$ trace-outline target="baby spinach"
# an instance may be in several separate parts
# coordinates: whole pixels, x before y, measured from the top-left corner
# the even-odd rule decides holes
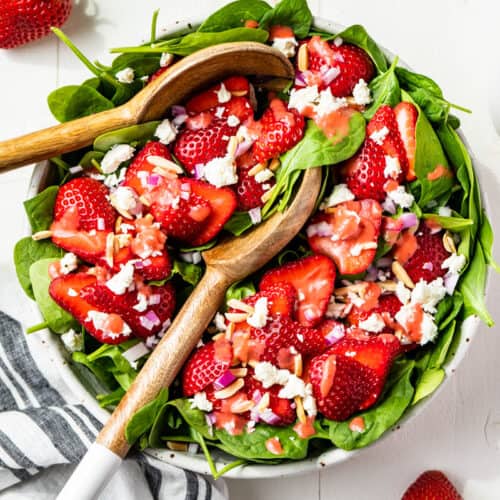
[[[95,167],[95,162],[100,163],[104,156],[104,152],[91,150],[86,152],[80,160],[79,163],[80,166],[85,169],[89,169]]]
[[[273,9],[266,12],[260,21],[260,26],[265,29],[271,26],[276,25],[288,26],[292,28],[296,37],[300,39],[306,37],[310,29],[312,21],[312,14],[307,4],[306,0],[281,0]]]
[[[138,125],[134,125],[118,129],[102,134],[95,139],[93,144],[94,150],[105,153],[115,145],[120,144],[130,144],[134,147],[141,147],[148,141],[153,139],[156,129],[161,122],[159,121],[150,121]]]
[[[440,225],[443,229],[447,229],[453,232],[459,232],[472,226],[474,222],[472,219],[455,216],[442,216],[435,214],[431,214],[425,213],[421,215],[425,220],[430,220]]]
[[[413,406],[420,401],[434,392],[441,384],[445,377],[445,373],[443,369],[439,368],[429,368],[424,371],[421,376],[416,387],[414,397],[411,403]]]
[[[228,222],[224,225],[224,229],[234,235],[239,236],[249,229],[254,225],[248,213],[249,212],[234,212]]]
[[[52,223],[55,201],[59,188],[58,186],[50,186],[29,200],[24,201],[24,207],[33,232],[34,233],[48,229]]]
[[[386,385],[386,390],[381,403],[359,414],[363,419],[365,429],[361,432],[354,431],[349,428],[350,421],[336,422],[327,419],[323,419],[323,425],[329,426],[329,436],[334,445],[345,450],[352,450],[366,446],[377,440],[380,436],[397,423],[411,402],[414,392],[414,388],[411,382],[411,377],[414,366],[414,361],[402,360],[395,364]]]
[[[54,302],[49,293],[49,287],[51,280],[48,271],[49,265],[60,259],[49,258],[51,259],[42,259],[35,262],[31,265],[29,272],[30,279],[32,286],[35,299],[42,315],[49,328],[56,333],[62,334],[66,332],[71,328],[77,328],[77,323],[73,316]]]
[[[261,0],[237,0],[226,5],[209,16],[201,25],[198,29],[199,32],[219,32],[229,29],[243,26],[246,20],[252,20],[259,21],[265,13],[272,9],[267,3]]]
[[[253,282],[249,279],[245,279],[232,284],[227,290],[225,296],[225,303],[232,299],[243,300],[243,299],[256,293],[256,289]]]
[[[213,430],[208,426],[204,412],[196,408],[192,408],[189,400],[182,398],[183,399],[178,399],[168,402],[168,406],[174,407],[181,415],[188,425],[202,435],[206,439],[214,439]]]
[[[178,259],[175,259],[173,265],[171,273],[169,279],[176,275],[180,276],[184,282],[188,283],[195,287],[200,280],[203,274],[203,269],[201,264],[195,264],[182,261]]]
[[[480,231],[479,239],[488,265],[494,268],[496,272],[500,272],[500,267],[493,258],[492,252],[494,236],[492,227],[488,217],[484,214],[483,219]]]
[[[390,68],[384,73],[380,74],[371,81],[369,85],[373,100],[372,104],[362,113],[366,119],[372,118],[376,111],[381,105],[385,104],[392,107],[401,101],[401,94],[398,80],[395,73],[395,69],[398,61],[396,57]]]
[[[156,54],[121,54],[113,60],[111,67],[111,72],[115,74],[126,68],[133,68],[135,79],[152,74],[160,68],[160,55]]]
[[[51,258],[60,258],[64,256],[64,251],[56,246],[49,240],[42,240],[36,241],[28,236],[18,241],[14,248],[14,262],[18,279],[21,286],[27,295],[34,300],[35,298],[29,273],[31,265],[39,260]]]
[[[344,41],[356,45],[365,50],[374,62],[379,74],[385,73],[387,70],[387,62],[385,56],[374,40],[368,34],[363,26],[359,25],[352,25],[336,35]]]

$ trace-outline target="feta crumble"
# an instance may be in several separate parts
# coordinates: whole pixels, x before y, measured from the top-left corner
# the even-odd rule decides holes
[[[123,352],[122,355],[130,364],[132,368],[137,369],[137,361],[141,358],[148,354],[151,350],[142,342],[140,342]]]
[[[118,186],[110,195],[109,199],[112,206],[120,213],[133,214],[139,209],[140,211],[142,208],[141,203],[140,203],[136,192],[132,188],[125,186]]]
[[[347,102],[346,98],[342,97],[341,98],[333,96],[329,87],[328,89],[321,91],[319,95],[319,99],[318,103],[315,107],[315,111],[319,117],[324,116],[330,114],[330,113],[347,106]]]
[[[304,409],[308,416],[313,417],[317,415],[317,407],[315,398],[313,396],[312,385],[313,384],[309,383],[305,385],[305,395],[303,399],[303,405]]]
[[[228,91],[224,84],[225,83],[221,83],[221,86],[219,90],[215,91],[217,95],[218,102],[222,104],[227,102],[231,99],[232,95],[230,91]]]
[[[248,316],[247,321],[250,325],[256,328],[261,328],[265,326],[267,322],[268,318],[268,302],[266,297],[260,297],[256,302],[254,306],[254,312]]]
[[[387,178],[397,179],[401,172],[401,168],[399,160],[396,158],[385,154],[385,160],[384,177]]]
[[[304,397],[305,395],[305,385],[304,381],[300,378],[293,374],[290,374],[288,379],[286,383],[280,391],[279,390],[278,397],[286,399],[292,399],[297,396]]]
[[[439,277],[428,284],[425,280],[421,280],[417,283],[411,293],[411,304],[421,304],[424,311],[433,314],[436,312],[436,305],[443,299],[446,294],[446,289],[444,285],[443,278]]]
[[[257,183],[261,184],[264,183],[274,177],[274,174],[270,169],[266,168],[256,173],[254,177]]]
[[[406,304],[410,301],[411,297],[411,290],[407,288],[406,287],[402,281],[398,281],[397,280],[395,293],[397,297],[402,304]]]
[[[224,315],[219,312],[217,312],[214,319],[214,324],[218,331],[224,331],[226,330],[226,326],[225,319]]]
[[[235,184],[238,182],[238,178],[237,174],[236,165],[233,158],[227,156],[222,158],[214,158],[204,165],[202,169],[205,180],[216,187],[220,187]]]
[[[198,409],[205,412],[210,412],[213,410],[213,406],[212,402],[208,400],[205,392],[197,392],[190,401],[192,409]]]
[[[465,256],[459,254],[453,253],[448,258],[444,260],[441,266],[442,269],[448,269],[448,274],[458,274],[464,267],[466,263],[466,259]]]
[[[422,314],[422,319],[419,328],[421,336],[418,342],[421,346],[435,339],[438,332],[438,329],[431,314],[424,312]],[[411,330],[415,317],[416,310],[414,304],[406,304],[396,313],[395,318],[398,323],[407,331]]]
[[[177,128],[172,124],[170,120],[164,119],[157,127],[154,134],[159,140],[163,144],[167,145],[174,141],[176,137],[177,133]]]
[[[118,185],[122,184],[125,179],[126,171],[126,169],[122,169],[118,172],[118,176],[115,172],[109,175],[103,176],[104,177],[103,184],[109,188],[111,189],[118,186]]]
[[[64,255],[62,259],[61,258],[59,262],[61,275],[62,274],[66,275],[78,268],[78,260],[76,255],[70,252]]]
[[[161,54],[160,61],[160,67],[166,67],[170,65],[173,61],[174,57],[174,55],[170,53],[165,52]]]
[[[234,115],[229,115],[227,119],[227,122],[228,126],[233,127],[235,127],[239,125],[240,123],[240,121],[238,117]]]
[[[143,312],[147,310],[148,304],[148,299],[146,295],[140,292],[138,292],[137,297],[138,302],[132,307],[135,310],[139,312]]]
[[[268,362],[260,362],[255,365],[254,370],[254,375],[256,379],[260,381],[265,389],[266,389],[276,384],[282,385],[286,385],[290,376],[290,372],[288,370],[275,368],[275,366]]]
[[[378,145],[382,145],[386,137],[389,133],[389,129],[385,126],[384,126],[379,130],[376,130],[368,137]]]
[[[73,352],[82,351],[84,346],[83,339],[83,335],[80,333],[76,333],[74,329],[70,329],[65,333],[61,335],[61,339],[64,345],[69,352]]]
[[[347,184],[340,183],[334,186],[332,193],[326,198],[325,198],[320,207],[321,211],[326,208],[334,206],[344,202],[354,200],[355,197],[351,190],[347,186]]]
[[[135,73],[133,69],[129,67],[127,67],[120,71],[115,74],[116,79],[121,83],[127,84],[131,84],[134,80],[135,76]]]
[[[317,102],[319,98],[319,94],[317,85],[300,88],[299,90],[293,88],[290,94],[289,104],[289,108],[293,108],[301,112],[308,106],[313,106]]]
[[[134,281],[134,272],[135,270],[133,261],[129,261],[124,265],[123,265],[119,272],[109,279],[106,283],[107,288],[117,295],[123,295],[127,291]]]
[[[385,327],[385,323],[380,314],[372,313],[367,319],[359,322],[358,326],[362,329],[372,333],[378,333],[382,331]]]
[[[395,189],[387,193],[387,197],[391,200],[397,205],[403,208],[410,208],[414,202],[414,198],[412,194],[406,192],[404,186],[399,186]]]
[[[272,47],[278,50],[284,54],[288,58],[294,57],[296,53],[296,48],[298,45],[298,43],[294,37],[282,37],[280,38],[276,38],[273,40]]]
[[[372,102],[370,89],[364,79],[360,79],[355,86],[353,90],[353,95],[355,103],[359,105],[366,105]]]
[[[118,168],[123,162],[127,161],[133,157],[135,150],[136,149],[127,144],[116,144],[106,153],[101,162],[101,169],[103,173],[108,174],[115,172]]]

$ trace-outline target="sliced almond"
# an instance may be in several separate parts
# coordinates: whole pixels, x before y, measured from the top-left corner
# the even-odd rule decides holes
[[[241,378],[237,378],[233,383],[221,390],[213,392],[216,399],[225,399],[230,397],[237,393],[244,385],[244,380]]]
[[[234,323],[239,323],[244,321],[247,319],[248,315],[247,313],[225,313],[225,316],[228,321]]]
[[[267,163],[263,162],[264,163],[259,163],[257,164],[248,171],[248,175],[250,176],[254,176],[259,172],[263,170],[267,167]]]
[[[175,451],[187,451],[188,447],[187,443],[178,442],[172,441],[167,441],[166,444],[168,449]]]
[[[455,243],[453,237],[449,231],[446,231],[443,236],[443,240],[442,238],[444,248],[450,253],[454,254],[458,252],[457,251]]]
[[[306,423],[307,421],[305,413],[302,399],[300,396],[296,396],[294,399],[296,406],[296,410],[297,416],[300,422],[302,423]]]
[[[39,231],[33,234],[32,237],[33,240],[37,241],[50,238],[52,237],[52,231],[48,230],[42,230],[44,231]]]
[[[393,261],[392,266],[392,271],[398,280],[402,281],[407,288],[414,289],[415,285],[401,264],[397,261]]]
[[[236,299],[230,299],[227,303],[227,305],[231,308],[251,314],[254,312],[254,308],[250,305],[240,300]]]
[[[269,164],[268,166],[269,170],[273,171],[273,172],[277,170],[278,169],[280,165],[280,161],[279,158],[273,158]]]
[[[126,219],[131,219],[133,218],[131,214],[126,210],[122,208],[118,205],[115,205],[113,201],[113,195],[111,195],[111,204],[120,215]]]
[[[364,283],[361,283],[357,284],[349,285],[347,286],[338,288],[334,290],[334,294],[337,296],[346,296],[350,293],[362,293],[364,292],[366,288],[366,284]]]
[[[239,96],[244,96],[248,94],[248,91],[246,90],[237,90],[235,91],[231,91],[232,96],[241,97]]]
[[[151,205],[151,204],[147,198],[143,195],[139,197],[139,201],[144,205],[148,207]]]
[[[117,233],[121,232],[121,225],[123,221],[123,220],[122,216],[118,216],[115,223],[115,233]]]
[[[228,142],[227,149],[227,154],[230,158],[234,158],[239,142],[237,136],[231,136],[231,137]]]
[[[148,163],[156,167],[177,173],[182,174],[183,172],[182,168],[174,162],[163,157],[154,155],[149,155],[147,158]]]
[[[389,280],[388,281],[382,282],[377,282],[377,283],[383,291],[395,291],[397,287],[397,286],[396,282]]]
[[[272,188],[265,192],[261,197],[261,201],[264,203],[266,203],[272,196],[276,183]]]
[[[302,44],[299,48],[297,56],[297,63],[299,71],[303,72],[308,70],[309,61],[308,50],[307,44]]]
[[[114,233],[110,232],[112,233],[108,233],[106,240],[105,259],[108,266],[112,268],[113,267],[114,259],[114,243],[115,239],[114,237]]]
[[[264,411],[265,409],[269,407],[270,401],[270,394],[269,392],[265,392],[261,399],[258,403],[256,407],[259,413]]]
[[[246,368],[231,368],[230,371],[235,377],[241,377],[241,378],[245,377],[248,373],[248,369]]]
[[[252,410],[252,409],[255,405],[253,401],[249,400],[246,401],[236,402],[231,405],[231,412],[237,414],[245,413],[246,412]]]
[[[294,374],[299,377],[302,375],[303,369],[303,363],[301,354],[298,354],[294,356],[293,365],[294,363]]]
[[[234,332],[235,328],[235,323],[230,322],[227,326],[225,332],[225,338],[230,341]]]

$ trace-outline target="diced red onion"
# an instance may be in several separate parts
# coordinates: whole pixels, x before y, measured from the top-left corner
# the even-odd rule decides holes
[[[134,263],[134,267],[137,269],[143,269],[144,267],[144,262],[140,260],[136,260]]]
[[[235,152],[235,157],[238,157],[242,155],[248,151],[251,147],[255,141],[254,141],[247,139],[238,144],[238,145]]]
[[[149,296],[148,304],[152,305],[156,305],[160,303],[161,299],[161,295],[159,294],[153,294]]]
[[[139,320],[142,326],[146,329],[150,331],[154,328],[155,325],[154,324],[150,319],[148,319],[146,315],[144,315],[139,317]],[[148,347],[150,347],[147,343]]]
[[[195,171],[194,175],[195,179],[202,179],[204,175],[204,165],[202,164],[198,164],[196,165],[195,166]]]
[[[149,310],[144,316],[150,321],[151,321],[154,326],[157,326],[161,324],[161,320],[153,310]]]
[[[105,222],[103,218],[99,217],[98,219],[97,217],[97,230],[102,231],[105,229]]]
[[[221,390],[225,388],[235,381],[237,379],[236,378],[231,371],[227,370],[224,374],[217,378],[213,383],[215,389],[217,390]]]
[[[394,202],[391,198],[387,197],[383,204],[383,209],[390,213],[391,214],[395,214],[396,212],[396,206]]]
[[[147,183],[150,186],[157,186],[160,180],[160,175],[156,174],[152,174],[148,176]]]
[[[151,265],[152,263],[151,259],[147,258],[146,260],[145,258],[143,262],[145,266]]]
[[[332,330],[325,336],[325,339],[328,346],[330,346],[336,343],[340,340],[345,336],[345,329],[343,325],[339,323],[339,324],[334,326]]]
[[[253,224],[257,224],[261,222],[262,220],[261,210],[260,207],[256,207],[251,209],[247,212]]]
[[[296,71],[295,80],[295,85],[300,86],[306,86],[306,82],[303,73],[299,71]]]
[[[215,425],[216,421],[216,417],[214,413],[207,413],[206,415],[205,413],[205,418],[208,425],[211,426]]]
[[[185,123],[188,117],[188,115],[186,114],[180,114],[173,119],[172,122],[174,126],[178,127],[184,123]]]
[[[405,213],[400,216],[398,220],[402,223],[402,229],[406,229],[417,225],[418,224],[418,220],[417,215],[411,212],[409,213]]]
[[[74,174],[83,171],[83,167],[80,165],[75,165],[77,166],[70,167],[69,170],[70,174]]]
[[[392,264],[392,258],[388,257],[381,257],[376,263],[376,267],[379,268],[390,267]]]
[[[334,60],[339,62],[343,62],[345,61],[343,56],[340,52],[336,52],[334,55]]]
[[[449,273],[445,275],[444,280],[444,285],[448,294],[452,295],[456,287],[459,278],[459,274],[457,273]]]
[[[180,115],[187,114],[186,108],[184,106],[178,105],[173,105],[171,108],[173,118],[174,117],[176,117]]]
[[[367,271],[365,278],[366,281],[376,281],[377,279],[378,271],[376,267],[372,266],[370,266]]]
[[[322,74],[322,80],[325,85],[328,85],[339,76],[341,70],[337,67],[330,67],[327,71]]]
[[[281,422],[281,421],[280,417],[273,412],[271,411],[264,411],[263,413],[259,414],[259,419],[270,425],[275,425]]]
[[[422,266],[422,267],[424,270],[433,271],[434,266],[432,262],[425,262]]]

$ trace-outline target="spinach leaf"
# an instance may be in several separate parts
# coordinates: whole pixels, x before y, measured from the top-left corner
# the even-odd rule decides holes
[[[29,272],[31,265],[35,262],[43,259],[54,258],[60,258],[64,256],[64,251],[56,246],[49,240],[42,240],[36,241],[29,237],[25,237],[18,241],[14,248],[14,262],[17,276],[20,284],[25,292],[31,299],[35,299]]]
[[[208,17],[197,30],[200,32],[219,32],[229,29],[243,26],[246,20],[252,20],[259,21],[265,13],[272,9],[267,3],[261,0],[237,0],[226,5]]]
[[[488,217],[485,214],[483,217],[483,222],[481,226],[479,237],[480,242],[488,265],[494,268],[496,272],[500,272],[500,266],[494,261],[492,253],[493,243],[494,237],[492,228]]]
[[[426,213],[422,214],[423,218],[438,223],[443,229],[447,229],[454,232],[459,232],[464,230],[468,228],[474,224],[474,221],[471,219],[461,217],[449,216],[440,216],[436,214],[430,214]]]
[[[51,112],[58,121],[64,122],[114,108],[114,103],[102,95],[94,88],[87,85],[76,86],[70,85],[54,90],[48,97],[48,104]]]
[[[456,329],[460,326],[457,322],[453,320],[449,322],[448,326],[445,330],[440,332],[435,346],[431,354],[429,361],[428,368],[435,369],[442,367],[446,360],[450,345],[451,345]],[[460,308],[463,303],[461,299],[459,302]]]
[[[396,57],[390,68],[384,73],[380,74],[371,81],[369,85],[372,94],[373,100],[372,104],[362,113],[366,119],[371,119],[379,107],[384,104],[394,107],[401,99],[401,94],[398,80],[395,73],[396,65],[398,61]]]
[[[104,152],[91,150],[86,152],[82,158],[80,159],[79,164],[82,168],[87,169],[94,168],[94,161],[100,164],[104,156]]]
[[[128,443],[132,444],[143,434],[149,431],[152,427],[155,419],[158,413],[168,400],[168,389],[163,388],[155,399],[144,406],[133,415],[126,426],[125,433],[125,437]]]
[[[395,71],[398,78],[405,90],[411,91],[421,89],[438,98],[443,98],[443,94],[441,88],[430,78],[424,75],[422,75],[401,67],[397,67]]]
[[[178,410],[181,415],[188,425],[201,434],[205,439],[214,439],[213,432],[209,427],[205,418],[205,413],[196,408],[191,408],[191,404],[189,400],[184,398],[169,401],[168,405],[173,407]]]
[[[232,299],[242,300],[256,293],[256,289],[252,281],[248,279],[234,282],[227,290],[225,296],[225,303]]]
[[[178,275],[182,278],[184,282],[188,283],[193,286],[197,285],[201,278],[203,274],[203,269],[201,265],[197,264],[190,263],[175,259],[173,265],[170,277],[168,279],[172,278],[174,275]]]
[[[100,406],[104,408],[114,408],[120,402],[122,398],[125,394],[125,391],[120,387],[111,392],[107,394],[97,394],[96,398]],[[82,353],[74,353],[73,360],[82,363],[80,364],[85,364],[85,360],[77,361],[78,357],[77,355],[75,359],[75,354],[84,354]]]
[[[52,223],[55,201],[59,188],[58,186],[50,186],[29,200],[24,201],[24,207],[28,217],[33,233],[48,229]]]
[[[102,134],[95,139],[93,146],[95,150],[105,153],[115,145],[120,144],[130,144],[135,147],[142,146],[148,141],[154,138],[154,134],[161,121],[152,121],[115,130]]]
[[[456,291],[450,296],[446,295],[444,299],[440,301],[437,307],[437,311],[435,315],[435,322],[438,326],[440,331],[444,330],[459,314],[463,306],[463,298],[461,294],[458,290],[454,290]]]
[[[281,0],[272,10],[268,10],[263,16],[259,25],[265,29],[275,25],[289,26],[293,30],[296,37],[300,39],[306,37],[310,29],[312,21],[312,14],[307,4],[306,0]]]
[[[445,373],[443,369],[439,368],[432,368],[424,371],[421,376],[419,380],[415,390],[415,394],[411,404],[414,405],[432,393],[437,389],[444,379]]]
[[[52,258],[39,260],[33,263],[30,268],[29,274],[33,289],[33,293],[38,306],[43,317],[49,328],[56,333],[62,334],[66,332],[71,328],[77,328],[78,324],[72,315],[67,312],[54,302],[49,293],[49,287],[51,279],[48,273],[49,265],[59,259]]]
[[[134,70],[135,79],[152,74],[160,68],[160,56],[156,54],[122,54],[113,60],[111,68],[112,73],[115,74],[124,69],[129,67]]]
[[[396,363],[386,384],[386,390],[383,396],[382,402],[368,410],[358,415],[363,418],[365,427],[362,432],[352,431],[349,427],[350,421],[336,422],[325,419],[322,424],[328,426],[330,438],[334,445],[345,450],[357,449],[368,445],[377,439],[385,432],[398,422],[413,398],[414,390],[411,381],[411,376],[415,365],[414,361],[402,360]]]
[[[387,62],[385,56],[374,40],[368,34],[363,26],[359,25],[352,25],[336,35],[344,41],[358,46],[366,51],[373,61],[377,69],[379,74],[387,72]]]
[[[224,225],[224,229],[234,235],[239,236],[252,227],[253,223],[248,213],[249,212],[234,212],[228,222]]]

